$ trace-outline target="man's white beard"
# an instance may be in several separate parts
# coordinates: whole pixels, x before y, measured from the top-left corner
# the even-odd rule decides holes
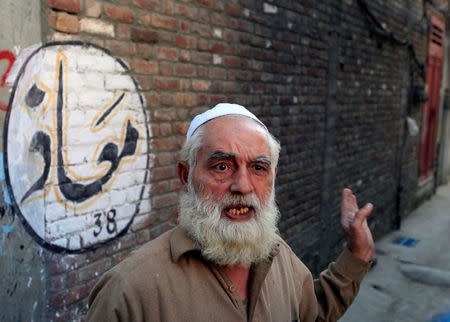
[[[213,196],[201,196],[195,192],[193,185],[189,185],[189,190],[180,197],[180,204],[179,223],[188,233],[199,246],[202,254],[205,258],[219,265],[233,265],[237,264],[246,267],[263,259],[267,259],[277,244],[278,235],[277,224],[279,216],[279,212],[275,202],[274,189],[273,189],[266,203],[262,205],[255,194],[244,196],[227,196],[218,201],[213,201]],[[237,204],[241,205],[252,206],[256,212],[251,219],[241,222],[234,222],[227,218],[222,217],[222,210],[228,206]]]

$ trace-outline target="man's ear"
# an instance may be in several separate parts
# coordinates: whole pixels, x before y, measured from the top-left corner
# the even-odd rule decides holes
[[[275,167],[275,172],[274,170],[275,176],[277,175],[277,171],[278,169],[279,168]]]
[[[188,192],[187,191],[188,180],[189,172],[189,165],[187,162],[183,161],[179,161],[177,165],[177,170],[178,176],[183,187],[184,191]]]

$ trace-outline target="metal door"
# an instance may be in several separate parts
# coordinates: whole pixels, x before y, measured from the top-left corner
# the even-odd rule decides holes
[[[419,166],[419,181],[421,182],[427,179],[433,175],[434,158],[435,150],[438,111],[439,103],[439,97],[444,51],[444,37],[445,29],[444,22],[432,15],[428,47],[427,70],[426,79],[428,99],[424,107],[422,127]]]

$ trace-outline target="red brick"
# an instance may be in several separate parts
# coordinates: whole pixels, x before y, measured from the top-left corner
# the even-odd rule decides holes
[[[229,20],[228,27],[232,29],[237,29],[239,25],[239,21],[238,19],[234,19],[230,18]]]
[[[226,69],[221,68],[217,68],[211,67],[209,70],[209,77],[212,79],[226,79],[227,77],[227,73]]]
[[[130,27],[127,25],[118,25],[116,29],[116,37],[120,39],[129,39],[130,37]]]
[[[105,15],[109,18],[113,20],[117,20],[124,23],[132,23],[134,20],[134,16],[133,12],[129,9],[105,4],[104,9]]]
[[[196,43],[195,38],[181,35],[177,35],[175,41],[176,46],[186,48],[194,48],[196,47]]]
[[[148,229],[144,229],[137,232],[136,231],[137,239],[137,240],[139,244],[143,244],[149,241],[150,239],[150,233]]]
[[[131,65],[132,69],[137,72],[139,73],[146,74],[158,74],[158,66],[156,62],[152,62],[143,60],[136,60],[131,63]]]
[[[61,321],[61,322],[70,320],[69,315],[71,314],[66,309],[62,308],[60,309],[52,308],[47,314],[48,319],[51,321],[57,321],[55,322]]]
[[[181,52],[180,50],[180,57],[179,55],[180,61],[184,62],[188,62],[192,59],[191,58],[190,52],[186,50],[182,50]]]
[[[142,24],[143,26],[147,27],[151,25],[151,15],[147,12],[141,13],[141,12],[137,14],[136,21],[138,24]]]
[[[250,47],[246,46],[241,46],[239,49],[239,56],[242,57],[250,57],[252,55],[252,51]]]
[[[194,52],[193,52],[191,56],[192,57],[192,61],[195,62],[202,64],[210,64],[212,61],[212,56],[210,53]]]
[[[173,130],[174,134],[179,134],[184,135],[186,134],[190,124],[189,122],[176,122],[174,123],[173,124]]]
[[[130,56],[135,54],[136,53],[136,49],[135,45],[129,42],[124,41],[110,40],[106,40],[105,44],[108,49],[112,52],[119,55],[126,55]]]
[[[193,7],[189,7],[184,5],[177,5],[176,8],[176,14],[182,15],[192,20],[197,20],[198,16],[198,9]]]
[[[253,32],[253,28],[254,28],[252,23],[248,22],[249,21],[240,20],[239,23],[239,30],[251,33]]]
[[[74,34],[78,32],[79,28],[79,24],[78,17],[77,15],[70,14],[63,12],[59,12],[57,13],[56,24],[55,29],[62,32]]]
[[[160,153],[156,158],[156,164],[159,166],[168,166],[168,165],[172,166],[174,163],[174,153],[172,152],[166,152],[164,153]],[[170,123],[166,123],[170,125],[171,127]]]
[[[147,58],[151,57],[152,53],[152,46],[146,43],[140,43],[136,44],[136,51],[138,55],[144,58]]]
[[[178,202],[178,194],[174,192],[166,195],[158,196],[154,197],[153,199],[154,203],[154,207],[157,209],[159,209],[170,206],[176,205]]]
[[[212,8],[213,6],[214,1],[212,0],[197,0],[197,4],[198,3],[208,8]]]
[[[153,10],[157,8],[159,3],[159,1],[157,0],[134,0],[133,3],[136,6],[145,9],[149,10]]]
[[[85,253],[81,255],[73,256],[58,256],[58,258],[51,262],[50,263],[49,271],[53,274],[57,274],[59,273],[71,271],[77,268],[80,264],[81,263],[85,262],[86,257]]]
[[[225,26],[227,25],[227,20],[226,16],[225,16],[221,14],[213,13],[211,19],[212,24],[216,25]]]
[[[212,96],[211,95],[210,100],[211,105],[215,105],[219,103],[223,103],[227,102],[227,98],[223,96]]]
[[[209,49],[209,42],[205,39],[199,39],[197,43],[197,47],[199,51],[208,51]]]
[[[86,285],[81,285],[77,286],[73,286],[55,295],[51,296],[51,302],[52,306],[56,308],[72,304],[87,296],[88,294],[87,288]]]
[[[173,107],[174,105],[174,95],[172,94],[168,94],[162,93],[164,94],[160,94],[159,100],[160,98],[160,104],[163,106],[168,106]]]
[[[53,10],[49,10],[48,21],[49,26],[54,29],[56,28],[57,14],[57,12]]]
[[[196,69],[194,65],[186,64],[177,64],[175,67],[175,75],[180,76],[195,76],[196,74]]]
[[[156,121],[169,121],[174,120],[178,117],[177,116],[176,110],[172,109],[158,109],[157,111],[156,109],[153,115],[153,120]]]
[[[127,233],[127,234],[123,236],[119,239],[113,240],[115,241],[106,248],[106,253],[109,255],[116,253],[119,251],[126,249],[130,249],[136,245],[136,239],[135,234],[131,233]]]
[[[145,90],[143,91],[149,90],[153,87],[152,86],[151,78],[146,75],[142,76],[139,75],[135,76],[137,80],[141,90]],[[146,102],[149,103],[149,101]]]
[[[153,139],[151,142],[152,147],[157,150],[160,151],[169,151],[174,149],[175,147],[175,142],[174,138],[164,138],[162,139]],[[158,170],[154,169],[152,171],[152,177],[155,181],[158,176],[155,176],[155,174],[158,174]]]
[[[152,14],[152,24],[154,27],[167,29],[175,31],[177,30],[177,20],[174,18],[160,15],[156,14]]]
[[[220,82],[214,82],[213,85],[213,92],[216,93],[221,93],[222,91],[222,83]]]
[[[159,59],[167,60],[176,61],[178,57],[178,50],[173,48],[163,47],[158,47],[156,50],[156,58]]]
[[[197,67],[198,75],[200,78],[204,78],[204,79],[208,78],[208,68],[205,66],[199,66]]]
[[[174,180],[170,180],[169,186],[169,190],[172,191],[179,190],[182,186],[182,185],[179,179],[172,179]]]
[[[153,31],[140,29],[132,28],[131,31],[131,39],[134,41],[139,42],[154,43],[158,42],[159,37],[157,32]]]
[[[239,5],[231,3],[229,3],[225,5],[225,12],[230,15],[233,16],[237,17],[241,16],[241,8]]]
[[[238,57],[224,57],[223,62],[225,66],[234,67],[240,67],[241,61]]]
[[[79,0],[47,0],[47,4],[51,7],[57,9],[64,10],[70,12],[79,13],[81,10],[81,1]]]
[[[228,48],[227,44],[219,42],[216,42],[211,45],[210,52],[215,53],[225,53],[228,49]]]
[[[237,38],[236,36],[235,38],[235,33],[229,30],[226,30],[224,33],[224,40],[228,42],[235,42]]]
[[[237,83],[233,82],[226,82],[224,83],[223,84],[223,92],[226,93],[235,93],[239,92],[238,88]]]
[[[174,13],[174,5],[173,3],[166,0],[164,1],[163,2],[164,7],[163,11],[165,15],[167,15],[172,16]]]
[[[197,33],[202,36],[210,36],[211,34],[211,28],[209,25],[205,24],[193,23],[192,27],[192,31],[195,33]]]
[[[180,30],[187,33],[190,32],[191,28],[191,27],[190,23],[185,21],[181,21],[180,28],[182,29]]]
[[[160,135],[163,136],[168,136],[172,134],[172,129],[170,123],[162,123],[164,124],[160,124]]]
[[[49,276],[48,281],[48,286],[50,291],[55,291],[59,290],[64,289],[66,288],[66,284],[67,276],[64,274],[59,274],[61,275],[57,275]]]
[[[84,267],[78,271],[78,280],[81,282],[85,282],[91,280],[100,276],[107,270],[111,267],[111,263],[110,258],[107,257],[97,262],[91,264],[85,267]]]
[[[161,75],[164,76],[170,76],[174,73],[172,71],[173,67],[173,63],[166,62],[162,62],[160,63],[160,67]]]
[[[185,92],[189,90],[190,90],[191,86],[191,82],[190,79],[181,78],[180,81],[180,91]]]
[[[160,29],[162,30],[158,30],[159,38],[160,42],[163,43],[173,44],[175,43],[174,39],[176,34],[170,31],[165,32],[167,31]]]
[[[211,83],[210,81],[200,80],[196,80],[192,81],[192,86],[193,90],[198,91],[207,91],[211,87]]]
[[[101,4],[99,2],[91,0],[88,0],[86,3],[86,16],[95,18],[99,18],[102,12]]]
[[[153,84],[154,85],[153,88],[155,90],[175,90],[179,88],[179,80],[177,79],[157,78],[155,78]]]
[[[152,170],[152,180],[154,181],[163,180],[167,179],[172,178],[175,176],[175,167],[173,166],[168,166],[170,167],[154,168]]]
[[[177,93],[175,97],[175,105],[178,107],[192,107],[197,106],[198,102],[197,95],[192,93]]]
[[[113,258],[114,265],[116,265],[122,261],[130,255],[129,251],[125,251],[114,255]]]
[[[224,11],[225,8],[223,3],[219,1],[215,1],[215,10],[218,11]]]

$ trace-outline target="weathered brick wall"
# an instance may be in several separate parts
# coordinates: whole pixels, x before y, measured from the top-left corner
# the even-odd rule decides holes
[[[43,43],[61,42],[50,46],[56,52],[43,55],[46,74],[36,84],[51,93],[54,110],[48,109],[41,115],[57,115],[59,84],[68,79],[66,105],[71,114],[64,121],[66,159],[75,160],[69,165],[87,172],[86,163],[94,169],[91,179],[82,179],[86,186],[100,177],[94,163],[100,157],[102,149],[117,157],[129,142],[131,152],[119,160],[125,165],[117,167],[117,179],[94,201],[82,209],[78,209],[90,200],[56,198],[55,207],[41,210],[46,229],[35,237],[42,244],[46,281],[46,318],[50,320],[80,319],[86,311],[87,295],[99,276],[126,257],[136,247],[156,237],[176,223],[179,184],[176,174],[176,160],[190,121],[195,114],[223,101],[235,102],[248,107],[263,120],[283,145],[276,185],[278,202],[281,212],[280,232],[315,274],[341,250],[344,242],[339,226],[340,190],[346,185],[355,191],[361,203],[374,202],[375,210],[369,222],[377,237],[390,230],[396,214],[397,179],[401,167],[403,190],[400,211],[406,215],[417,203],[417,164],[419,137],[410,137],[407,142],[405,157],[401,158],[405,127],[404,118],[407,114],[421,123],[421,104],[408,105],[411,78],[420,81],[407,47],[377,34],[363,6],[357,0],[317,1],[107,0],[41,0]],[[423,0],[409,1],[368,1],[368,8],[383,25],[399,38],[410,40],[420,62],[425,63],[427,31],[421,27],[435,8],[431,5],[423,6]],[[70,182],[56,181],[58,165],[53,165],[46,186],[53,186],[44,199],[50,198]],[[83,123],[95,130],[100,118],[113,127],[114,133],[95,136],[83,131]],[[17,207],[31,230],[39,224],[19,201]],[[40,120],[29,123],[43,132],[57,123],[48,116],[48,124]],[[131,125],[138,133],[138,139],[128,138],[124,120],[131,120]],[[52,141],[58,141],[57,130],[48,135]],[[124,113],[115,115],[115,106],[119,106]],[[80,139],[91,143],[79,148]],[[49,151],[56,151],[56,145],[50,145]],[[29,95],[37,100],[38,94]]]

